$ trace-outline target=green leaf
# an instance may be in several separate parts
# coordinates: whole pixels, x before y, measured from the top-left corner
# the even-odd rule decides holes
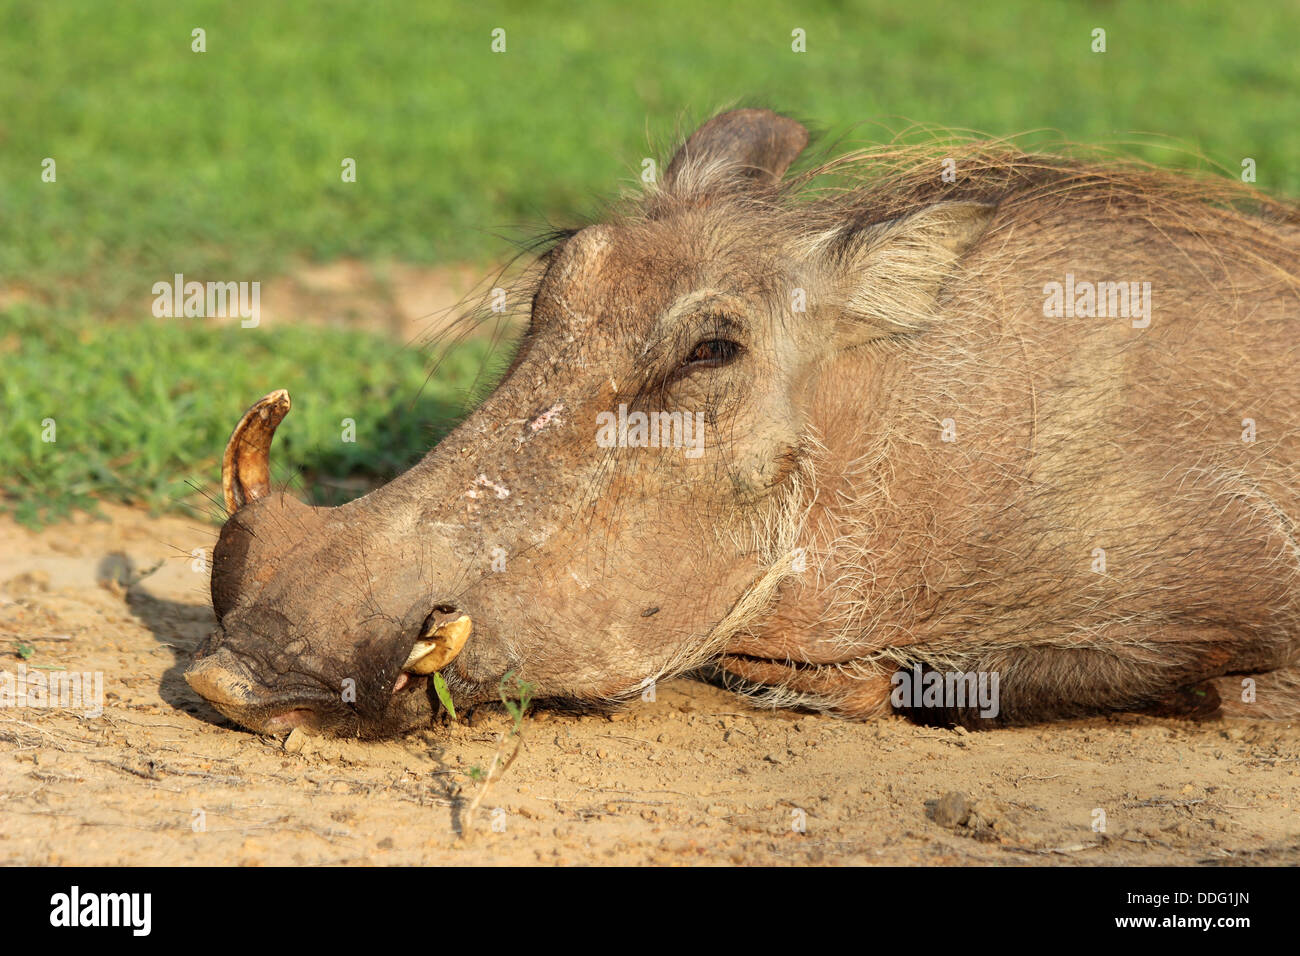
[[[454,721],[456,718],[456,711],[448,688],[439,671],[433,674],[433,681],[435,692],[439,700],[450,714]]]
[[[16,652],[19,657],[24,660],[30,659],[33,655],[35,650],[32,645],[20,643],[17,647]]]

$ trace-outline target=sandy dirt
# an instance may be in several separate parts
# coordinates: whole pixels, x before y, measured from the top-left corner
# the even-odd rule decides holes
[[[464,723],[436,726],[388,743],[255,736],[235,728],[195,696],[180,677],[191,650],[212,625],[205,570],[194,570],[193,549],[210,550],[216,530],[200,522],[109,507],[110,521],[83,518],[36,534],[0,518],[0,670],[57,667],[103,673],[103,714],[86,717],[80,708],[0,707],[0,862],[12,864],[840,864],[1300,864],[1300,726],[1234,721],[1193,722],[1134,716],[977,733],[920,727],[895,719],[858,724],[803,713],[755,711],[742,699],[698,681],[678,680],[621,712],[580,715],[541,708],[526,722],[524,750],[467,821],[478,788],[472,768],[487,768],[510,718],[498,707],[480,707]]]
[[[459,334],[465,326],[457,324],[459,316],[484,303],[494,287],[505,285],[520,272],[522,264],[490,266],[470,262],[428,267],[397,262],[369,262],[346,258],[324,263],[295,263],[284,273],[260,282],[258,326],[267,330],[289,325],[361,330],[385,336],[405,345],[432,345]],[[18,282],[0,286],[0,310],[31,301],[50,305],[49,296]],[[111,319],[138,320],[152,316],[154,295],[122,303],[110,311]],[[212,324],[232,324],[243,320],[237,315],[210,317]],[[492,323],[477,334],[503,334]],[[501,319],[509,325],[516,320],[508,314]]]
[[[303,264],[262,284],[258,325],[271,328],[283,325],[314,325],[365,330],[390,337],[404,344],[427,344],[446,334],[462,311],[480,302],[495,284],[506,280],[495,270],[472,264],[425,267],[396,263],[373,264],[351,259],[341,259],[325,264]]]

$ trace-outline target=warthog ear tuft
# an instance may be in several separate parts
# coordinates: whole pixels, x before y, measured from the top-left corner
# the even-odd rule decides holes
[[[935,303],[962,258],[987,231],[997,207],[977,202],[939,203],[907,216],[863,226],[841,227],[815,238],[812,245],[829,275],[826,285],[832,298],[830,305],[842,314],[844,327],[837,341],[846,347],[893,335],[922,330],[935,312]]]
[[[707,193],[720,189],[770,186],[776,184],[808,142],[808,130],[799,122],[771,111],[758,109],[740,109],[719,114],[708,121],[693,133],[672,159],[664,176],[663,184],[666,189],[679,193]]]

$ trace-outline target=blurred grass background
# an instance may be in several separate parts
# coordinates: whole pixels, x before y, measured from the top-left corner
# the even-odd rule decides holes
[[[211,486],[213,463],[240,412],[260,395],[297,377],[295,414],[282,430],[295,462],[320,477],[387,476],[417,459],[463,409],[486,351],[472,344],[421,390],[429,355],[365,333],[323,329],[221,330],[194,319],[154,319],[147,311],[151,283],[179,272],[190,278],[264,281],[298,263],[343,258],[428,264],[499,261],[513,252],[510,238],[584,218],[691,124],[732,103],[768,105],[800,116],[832,139],[873,139],[913,121],[1002,135],[1047,128],[1078,142],[1111,143],[1167,166],[1195,163],[1194,152],[1231,171],[1252,156],[1262,189],[1300,194],[1300,124],[1296,124],[1300,4],[1140,3],[1006,0],[997,3],[800,0],[726,4],[660,0],[652,4],[453,2],[186,0],[3,0],[0,4],[0,307],[0,473],[8,506],[33,523],[106,495],[166,507],[187,496],[185,480]],[[408,409],[412,424],[358,430],[357,443],[340,452],[337,421],[366,407]],[[45,417],[58,420],[58,443],[38,441]],[[45,156],[57,160],[57,183],[40,181]],[[340,181],[343,158],[356,159],[357,182]],[[491,31],[506,30],[506,53],[491,52]],[[1092,53],[1092,30],[1106,29],[1106,53]],[[791,52],[793,29],[806,31],[807,53]],[[191,52],[193,29],[206,30],[206,53]],[[1136,142],[1165,136],[1188,153]]]

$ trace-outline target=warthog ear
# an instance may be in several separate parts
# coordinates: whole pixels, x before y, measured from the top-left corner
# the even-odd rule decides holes
[[[906,216],[865,226],[840,227],[813,240],[827,272],[829,304],[844,316],[843,328],[838,339],[840,345],[857,345],[891,335],[921,330],[935,313],[935,302],[964,255],[989,228],[996,206],[973,202],[940,203]]]
[[[665,188],[679,192],[707,192],[718,187],[772,186],[778,181],[808,142],[808,131],[801,123],[773,112],[759,109],[741,109],[722,113],[709,120],[692,134],[670,162],[663,181]]]

